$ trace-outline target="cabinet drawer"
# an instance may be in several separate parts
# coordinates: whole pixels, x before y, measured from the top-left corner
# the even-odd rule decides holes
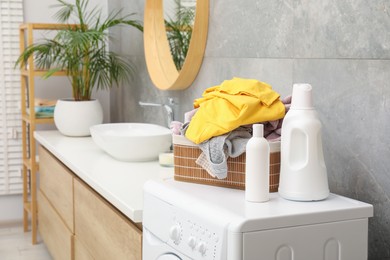
[[[86,248],[80,240],[75,235],[74,240],[75,260],[83,260],[94,259],[92,256],[92,255]]]
[[[50,204],[42,192],[38,191],[38,220],[39,224],[38,226],[40,234],[54,259],[61,260],[73,260],[73,235],[59,216]]]
[[[142,245],[142,232],[130,221],[126,218],[112,206],[98,195],[89,187],[77,179],[74,180],[75,201],[75,229],[77,237],[92,255],[94,259],[141,259]]]
[[[40,189],[46,196],[62,218],[73,234],[74,232],[73,209],[73,176],[70,170],[60,162],[49,152],[41,146],[39,148],[39,153],[40,183]]]

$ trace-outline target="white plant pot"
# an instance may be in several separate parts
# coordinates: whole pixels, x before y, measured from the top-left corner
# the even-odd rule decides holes
[[[94,125],[101,124],[103,121],[103,113],[101,105],[98,100],[82,101],[75,101],[72,99],[61,99],[57,101],[57,103],[54,112],[54,121],[57,128],[63,135],[77,137],[86,136],[90,136],[90,132],[89,128]]]

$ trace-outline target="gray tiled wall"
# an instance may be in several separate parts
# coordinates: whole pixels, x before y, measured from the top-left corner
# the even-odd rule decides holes
[[[182,91],[160,91],[153,87],[147,72],[144,59],[142,34],[134,30],[125,28],[113,33],[117,36],[112,48],[130,57],[135,65],[137,73],[130,85],[111,90],[111,117],[113,121],[147,122],[165,124],[165,112],[157,108],[141,108],[137,101],[166,102],[169,97],[173,97],[177,103],[174,108],[177,120],[182,120],[184,112],[192,108],[193,99],[200,97],[203,90],[233,76],[255,78],[269,83],[283,96],[290,94],[292,84],[298,82],[307,82],[313,84],[315,104],[320,114],[324,127],[323,140],[331,191],[374,204],[375,217],[369,220],[369,259],[390,259],[390,73],[390,0],[352,0],[348,1],[328,0],[319,1],[297,0],[210,0],[210,17],[209,34],[204,62],[197,78],[189,89]],[[142,20],[144,0],[109,1],[109,9],[122,8],[127,12],[137,12]]]

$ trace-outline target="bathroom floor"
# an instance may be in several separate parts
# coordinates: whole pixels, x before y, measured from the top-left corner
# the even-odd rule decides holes
[[[50,260],[52,259],[46,247],[40,238],[38,238],[38,244],[34,245],[31,244],[31,232],[24,233],[22,225],[0,226],[0,259],[3,260]]]

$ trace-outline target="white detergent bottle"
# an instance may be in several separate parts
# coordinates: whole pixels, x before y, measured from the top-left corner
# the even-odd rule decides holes
[[[269,144],[267,140],[263,137],[263,132],[264,132],[262,124],[253,124],[253,136],[248,142],[246,148],[245,182],[245,197],[247,201],[252,202],[265,202],[269,200],[269,175],[270,149]]]
[[[329,191],[326,166],[324,160],[322,144],[321,131],[322,125],[312,104],[312,86],[309,84],[294,84],[293,89],[291,108],[286,115],[283,122],[281,136],[281,164],[279,188],[279,192],[280,196],[286,199],[300,201],[313,201],[322,200],[328,197]]]

